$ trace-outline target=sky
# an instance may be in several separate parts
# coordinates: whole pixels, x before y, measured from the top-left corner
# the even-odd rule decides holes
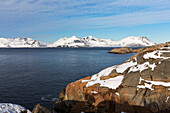
[[[170,41],[170,0],[0,0],[0,37],[9,38],[21,37],[22,38],[29,37],[40,41],[52,43],[60,38],[65,37],[70,37],[74,35],[78,37],[85,37],[91,35],[95,37],[107,39],[120,40],[129,36],[144,36],[149,38],[152,42],[160,43]]]

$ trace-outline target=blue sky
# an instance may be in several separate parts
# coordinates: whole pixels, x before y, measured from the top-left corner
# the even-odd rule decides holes
[[[0,0],[0,37],[4,37],[8,38],[15,37],[30,37],[37,40],[51,43],[62,37],[71,37],[73,34],[79,37],[83,37],[91,35],[95,37],[103,38],[107,38],[115,40],[119,40],[129,36],[144,36],[148,37],[152,41],[158,43],[163,42],[170,41],[170,0]]]

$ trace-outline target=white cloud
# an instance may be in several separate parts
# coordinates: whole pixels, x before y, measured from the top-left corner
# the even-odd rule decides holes
[[[170,22],[170,0],[104,0],[106,1],[100,0],[0,0],[0,28],[6,26],[10,26],[11,28],[15,28],[18,26],[20,26],[16,29],[20,29],[24,28],[29,30],[42,29],[76,29],[95,28],[110,27],[117,26],[138,25],[149,24]]]

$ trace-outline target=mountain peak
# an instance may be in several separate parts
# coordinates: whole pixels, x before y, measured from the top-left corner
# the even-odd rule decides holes
[[[91,35],[87,37],[92,38],[94,37]]]
[[[47,47],[48,44],[46,43],[40,42],[36,40],[34,40],[31,38],[21,38],[17,37],[19,38],[0,38],[0,48],[32,48],[43,47]]]
[[[31,38],[0,38],[0,45],[1,49],[3,47],[5,48],[12,47],[10,48],[15,47],[13,48],[26,47],[28,48],[33,47],[126,47],[138,47],[151,46],[155,44],[156,43],[151,42],[148,38],[144,37],[139,37],[131,36],[123,39],[119,41],[116,41],[109,39],[96,38],[90,35],[90,36],[82,38],[79,38],[74,35],[73,36],[69,38],[63,37],[65,38],[61,38],[52,44],[48,44],[46,43],[40,42]]]
[[[127,40],[131,39],[129,40],[146,40],[150,41],[148,38],[143,36],[139,37],[134,36],[130,36],[125,38],[121,40],[123,40],[127,39]]]
[[[139,37],[131,36],[126,38],[119,41],[115,41],[110,39],[106,39],[96,38],[90,35],[90,36],[82,38],[78,38],[75,36],[73,36],[69,38],[62,40],[60,40],[60,39],[53,44],[52,45],[52,46],[57,47],[126,47],[124,46],[131,47],[137,47],[150,46],[156,44],[152,42],[145,37]]]
[[[74,35],[71,37],[69,38],[78,38]]]

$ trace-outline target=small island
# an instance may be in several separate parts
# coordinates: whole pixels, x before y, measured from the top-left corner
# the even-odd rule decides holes
[[[126,47],[121,47],[123,48],[115,48],[109,51],[108,53],[119,54],[132,53],[134,53],[142,51],[144,48],[134,49]]]

